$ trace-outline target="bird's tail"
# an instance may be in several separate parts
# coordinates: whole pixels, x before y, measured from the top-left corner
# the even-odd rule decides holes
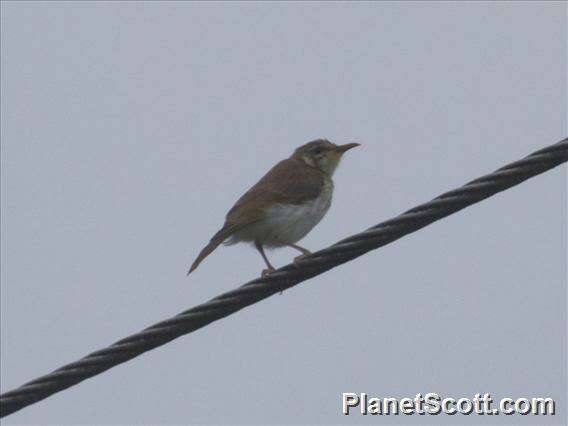
[[[225,225],[222,229],[217,232],[211,239],[209,243],[202,249],[198,256],[192,264],[187,273],[187,275],[194,271],[205,258],[212,252],[226,239],[235,232],[235,227]]]

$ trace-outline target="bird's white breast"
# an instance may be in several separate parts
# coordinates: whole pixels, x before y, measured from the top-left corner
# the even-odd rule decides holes
[[[289,204],[277,204],[267,209],[265,219],[255,226],[254,232],[259,240],[266,246],[280,246],[299,241],[315,227],[319,223],[326,213],[331,205],[333,189],[333,181],[327,180],[324,184],[320,195],[316,198],[299,205]]]

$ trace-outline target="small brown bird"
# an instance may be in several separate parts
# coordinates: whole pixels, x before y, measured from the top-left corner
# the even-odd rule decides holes
[[[252,242],[265,261],[268,268],[262,271],[263,276],[274,271],[264,251],[264,247],[271,248],[289,246],[303,253],[295,261],[310,254],[310,251],[295,244],[311,231],[321,220],[331,205],[333,186],[332,176],[342,156],[346,151],[360,145],[356,143],[337,145],[325,139],[317,139],[297,148],[292,155],[275,166],[238,200],[227,214],[224,225],[212,238],[206,247],[200,253],[189,269],[188,274],[195,270],[202,261],[206,257],[223,242],[228,245],[244,242]]]

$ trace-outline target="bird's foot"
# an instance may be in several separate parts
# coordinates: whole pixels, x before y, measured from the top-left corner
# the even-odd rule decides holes
[[[265,277],[272,273],[276,270],[274,267],[268,267],[268,268],[263,270],[261,274],[261,277]]]
[[[306,252],[308,253],[303,253],[303,254],[298,256],[294,258],[293,263],[296,267],[300,267],[300,266],[299,262],[312,254],[311,252]]]

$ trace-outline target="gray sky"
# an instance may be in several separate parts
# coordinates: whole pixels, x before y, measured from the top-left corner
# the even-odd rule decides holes
[[[348,153],[335,177],[334,203],[325,219],[301,242],[310,249],[320,249],[566,136],[566,3],[267,3],[2,3],[1,386],[7,390],[254,278],[264,266],[259,255],[247,246],[220,247],[188,279],[185,269],[220,225],[230,205],[275,163],[309,140],[323,136],[339,143],[359,141],[363,146]],[[566,299],[566,167],[561,167],[394,243],[52,397],[5,419],[5,424],[339,424],[566,423]],[[365,392],[377,396],[413,396],[419,392],[461,397],[490,391],[494,398],[548,396],[557,399],[558,416],[543,418],[514,416],[344,417],[340,412],[341,392]],[[287,264],[296,253],[285,248],[268,254],[276,265]]]

